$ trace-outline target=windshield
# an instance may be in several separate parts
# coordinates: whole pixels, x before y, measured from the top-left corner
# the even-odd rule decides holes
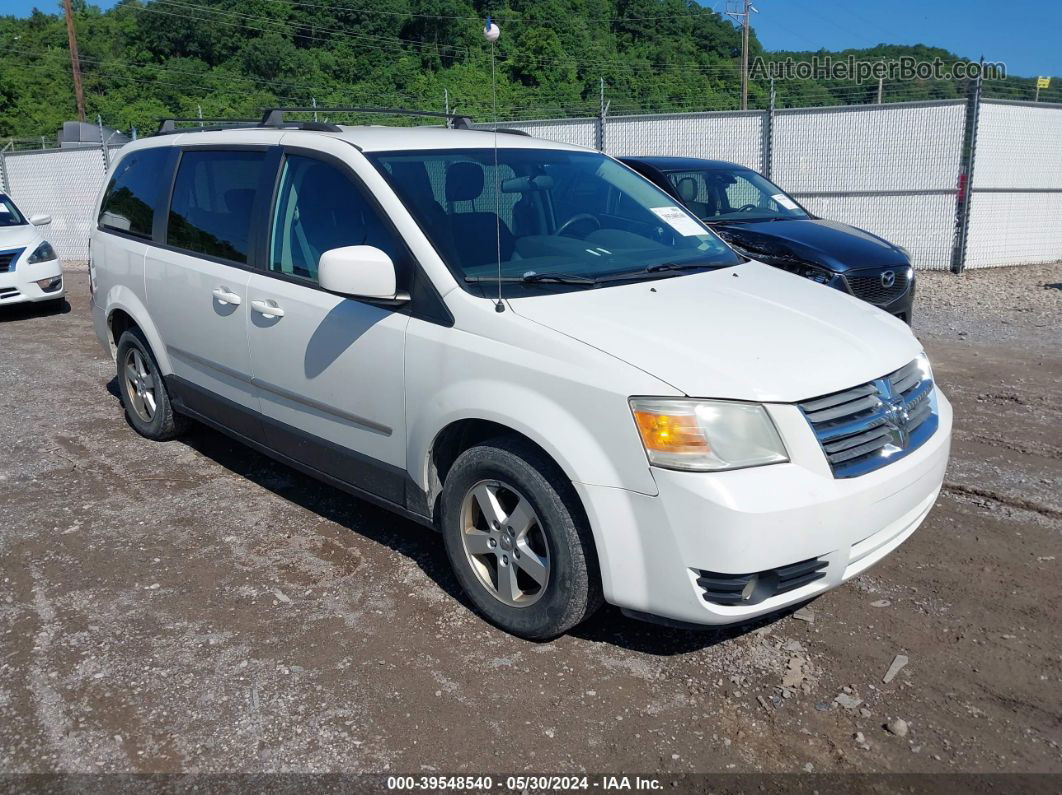
[[[542,149],[485,149],[385,152],[370,156],[461,283],[495,285],[500,257],[502,280],[524,290],[561,284],[590,286],[636,278],[658,278],[681,271],[736,265],[743,260],[656,186],[617,162],[597,153]]]
[[[805,219],[810,217],[794,200],[765,178],[753,171],[744,169],[728,170],[698,170],[669,172],[666,176],[689,209],[700,218],[708,222],[727,221],[750,221],[796,219]]]
[[[25,220],[17,208],[7,195],[0,194],[0,227],[6,227],[17,226],[25,224]]]

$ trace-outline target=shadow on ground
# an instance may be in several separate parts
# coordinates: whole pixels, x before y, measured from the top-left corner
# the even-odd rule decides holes
[[[57,301],[12,304],[7,306],[0,305],[0,323],[15,322],[52,315],[67,314],[71,312],[71,306],[65,298]]]
[[[410,558],[443,590],[466,609],[473,610],[454,577],[440,536],[418,524],[314,479],[196,422],[190,431],[178,441],[232,472],[306,510]],[[568,633],[578,638],[657,656],[668,656],[698,651],[732,639],[780,619],[796,608],[737,625],[722,627],[672,627],[631,618],[612,605],[606,605],[592,617]],[[106,385],[107,392],[120,401],[117,379],[113,377]]]

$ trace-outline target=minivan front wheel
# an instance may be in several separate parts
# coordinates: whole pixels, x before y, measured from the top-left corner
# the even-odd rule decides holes
[[[462,452],[451,468],[444,483],[442,506],[442,527],[448,555],[460,584],[479,612],[504,630],[536,641],[556,637],[588,617],[601,603],[599,579],[592,542],[571,487],[558,468],[535,447],[522,441],[500,438]]]
[[[129,422],[138,433],[152,440],[163,441],[174,438],[184,429],[185,423],[182,417],[174,413],[165,384],[149,346],[139,329],[134,327],[125,331],[119,339],[116,356],[119,391]]]

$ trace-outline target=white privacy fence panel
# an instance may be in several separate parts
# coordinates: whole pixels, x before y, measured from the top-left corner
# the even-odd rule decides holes
[[[94,203],[105,178],[105,164],[102,149],[86,148],[8,153],[4,154],[4,167],[10,186],[9,194],[26,216],[44,214],[52,216],[52,223],[42,230],[63,261],[85,261],[88,256],[88,238],[95,221],[92,216]]]
[[[1062,261],[1062,106],[1055,105],[990,101],[985,100],[979,110],[965,266],[972,268]]]
[[[507,121],[499,123],[499,127],[522,130],[533,136],[564,143],[592,148],[596,147],[598,119],[588,119],[564,119],[520,121]],[[477,128],[483,130],[492,130],[493,125],[479,124]]]
[[[908,249],[917,268],[946,270],[951,264],[956,226],[955,194],[961,166],[966,102],[960,101],[788,110],[776,112],[772,130],[772,180],[801,200],[812,212],[868,230]]]
[[[831,196],[808,197],[795,194],[802,204],[815,215],[849,224],[872,233],[905,248],[910,252],[912,264],[920,270],[947,270],[950,266],[956,221],[956,200],[953,192],[934,194],[914,194]]]
[[[763,141],[767,114],[763,111],[717,112],[694,114],[608,117],[605,132],[605,152],[614,156],[661,155],[695,157],[727,160],[758,170],[763,169]]]
[[[772,179],[791,192],[834,190],[908,191],[934,189],[952,191],[956,190],[961,158],[965,102],[959,100],[937,103],[910,103],[776,111],[773,127]]]

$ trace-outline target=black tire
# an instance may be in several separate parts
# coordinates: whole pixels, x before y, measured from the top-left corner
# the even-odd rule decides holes
[[[538,448],[521,439],[501,437],[487,441],[462,453],[453,464],[445,479],[441,504],[441,524],[447,553],[459,583],[477,610],[495,625],[512,634],[532,640],[546,640],[559,636],[592,615],[602,604],[600,577],[592,536],[574,489],[559,467]],[[511,485],[528,501],[539,519],[536,524],[549,548],[549,580],[531,605],[517,607],[505,604],[484,585],[465,551],[462,513],[466,495],[482,481]]]
[[[155,441],[168,441],[180,435],[187,428],[187,419],[175,413],[156,360],[148,343],[139,329],[134,327],[124,331],[118,342],[116,358],[118,386],[127,419],[132,427],[142,436]],[[136,407],[136,397],[125,370],[127,361],[133,352],[137,352],[141,361],[152,380],[152,391],[155,407],[149,418],[143,417]]]

